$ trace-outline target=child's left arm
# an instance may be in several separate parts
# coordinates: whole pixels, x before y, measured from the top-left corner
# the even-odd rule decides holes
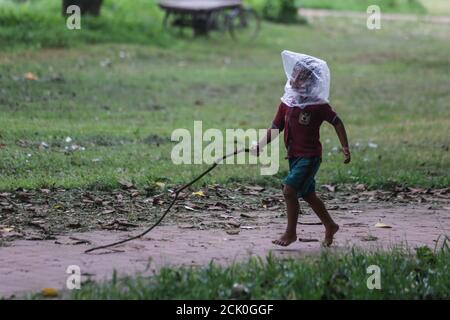
[[[337,135],[340,141],[342,148],[344,156],[344,163],[346,164],[350,162],[351,161],[351,157],[348,142],[346,130],[342,120],[338,117],[337,116],[333,124]]]

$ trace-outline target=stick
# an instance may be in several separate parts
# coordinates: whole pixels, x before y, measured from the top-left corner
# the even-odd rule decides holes
[[[248,153],[251,149],[245,148],[243,149],[236,149],[235,151],[225,155],[222,157],[214,161],[214,163],[206,170],[194,179],[188,183],[175,190],[175,197],[159,219],[151,226],[141,233],[135,236],[130,237],[126,239],[109,244],[92,248],[85,251],[84,253],[89,253],[101,249],[109,248],[115,246],[140,238],[148,233],[161,223],[172,207],[177,200],[180,193],[187,188],[192,185],[203,177],[211,171],[221,162],[227,158],[238,154],[242,152]]]

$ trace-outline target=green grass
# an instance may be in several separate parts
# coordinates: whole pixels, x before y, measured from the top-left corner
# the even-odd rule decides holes
[[[325,251],[318,257],[305,257],[301,259],[279,259],[269,256],[265,259],[253,258],[246,262],[237,263],[224,267],[211,263],[203,268],[187,267],[162,268],[152,277],[130,277],[118,279],[115,274],[112,281],[100,283],[85,283],[80,290],[75,290],[69,297],[75,299],[241,299],[448,299],[450,284],[450,252],[446,248],[435,253],[427,247],[420,247],[415,254],[397,248],[389,252],[362,252],[356,249],[343,253],[333,253]],[[381,289],[369,290],[367,286],[368,273],[366,268],[373,264],[380,268]],[[232,289],[236,284],[240,286]]]
[[[430,187],[444,187],[450,184],[450,161],[448,131],[450,120],[450,79],[448,75],[449,30],[437,25],[385,22],[381,31],[368,31],[364,22],[349,24],[348,20],[334,18],[318,21],[308,26],[287,26],[265,23],[259,38],[252,44],[237,44],[225,36],[221,39],[174,39],[167,48],[134,44],[107,44],[66,49],[24,50],[0,54],[0,143],[6,146],[0,149],[0,190],[57,186],[107,189],[117,187],[117,180],[121,178],[132,180],[141,188],[159,181],[174,183],[186,182],[207,167],[198,165],[173,165],[170,159],[172,131],[177,128],[193,129],[193,120],[203,120],[203,128],[264,128],[271,124],[285,82],[280,59],[280,51],[287,49],[316,55],[328,61],[332,72],[331,102],[346,124],[353,153],[352,165],[343,166],[341,154],[335,149],[339,144],[332,128],[325,124],[321,132],[324,151],[324,160],[318,176],[319,183],[365,183],[373,187],[388,187],[399,184]],[[259,175],[259,167],[254,165],[222,166],[204,179],[202,183],[226,183],[238,181],[277,185],[287,169],[282,145],[280,154],[281,168],[277,176],[267,177]],[[87,149],[66,153],[64,139],[68,136]],[[30,71],[40,78],[36,81],[24,80],[23,75]],[[44,140],[51,148],[42,150],[37,146]],[[378,148],[369,148],[368,142],[376,143]]]
[[[81,18],[81,30],[69,30],[66,26],[66,18],[61,15],[61,1],[47,0],[20,1],[6,0],[0,0],[0,48],[12,50],[19,48],[62,47],[72,47],[87,43],[91,44],[106,43],[128,43],[151,44],[164,46],[168,44],[169,39],[162,29],[162,19],[163,13],[157,6],[155,0],[135,0],[131,1],[121,0],[105,0],[101,10],[101,16],[96,18],[87,16]]]
[[[418,13],[422,14],[428,12],[420,0],[299,0],[298,2],[301,7],[309,8],[324,9],[359,11],[363,11],[365,12],[370,5],[378,5],[381,9],[382,12],[397,13]]]

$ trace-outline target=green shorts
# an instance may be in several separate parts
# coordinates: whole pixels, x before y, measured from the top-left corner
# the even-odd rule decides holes
[[[312,157],[305,157],[289,158],[289,173],[284,180],[284,184],[289,186],[293,188],[297,191],[297,196],[303,198],[308,194],[315,191],[315,180],[314,178],[320,166],[322,160],[320,156],[316,156]]]

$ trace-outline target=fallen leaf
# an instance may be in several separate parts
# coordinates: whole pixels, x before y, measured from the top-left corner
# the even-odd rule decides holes
[[[265,188],[264,187],[256,186],[245,186],[246,189],[258,192],[261,192],[265,190]]]
[[[322,185],[321,187],[326,189],[330,192],[336,192],[336,186],[325,184],[326,185]]]
[[[230,221],[226,223],[229,225],[234,227],[238,227],[236,228],[240,227],[240,222],[234,220],[230,220]]]
[[[240,228],[245,230],[249,230],[256,229],[256,227],[252,226],[241,226]]]
[[[64,209],[64,206],[60,204],[55,204],[53,207],[53,209],[59,210]]]
[[[57,297],[58,295],[59,294],[57,289],[53,288],[44,288],[41,290],[41,294],[45,297]]]
[[[363,241],[377,241],[378,239],[378,237],[370,235],[366,236],[365,236],[360,239]]]
[[[165,183],[161,182],[155,182],[155,185],[162,189],[164,189],[166,185]]]
[[[374,226],[378,228],[392,228],[391,226],[380,222],[379,222],[374,225]]]
[[[7,233],[12,231],[15,229],[12,227],[7,227],[0,229],[0,232],[4,232]]]
[[[196,191],[198,192],[193,192],[192,195],[196,196],[200,196],[201,197],[205,196],[203,191]]]
[[[122,179],[121,178],[118,182],[123,188],[128,189],[132,188],[133,187],[133,183]]]

